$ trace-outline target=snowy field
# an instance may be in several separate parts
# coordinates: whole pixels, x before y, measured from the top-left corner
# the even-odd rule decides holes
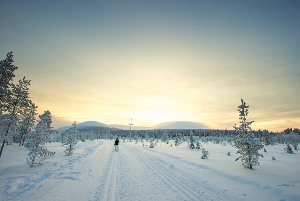
[[[106,140],[79,142],[72,156],[65,156],[65,147],[60,143],[52,143],[48,145],[50,151],[56,151],[55,155],[48,158],[40,166],[30,167],[26,164],[26,158],[27,152],[16,144],[5,147],[3,155],[0,161],[0,201],[33,201],[37,200],[42,201],[113,201],[117,200],[124,201],[146,201],[150,200],[161,201],[167,200],[171,201],[230,200],[264,200],[277,201],[300,200],[300,153],[288,154],[284,152],[284,145],[266,146],[267,151],[260,160],[261,166],[255,166],[253,171],[242,166],[240,161],[235,162],[236,154],[236,149],[230,145],[224,145],[208,143],[204,143],[203,147],[209,151],[208,159],[201,159],[201,150],[188,150],[186,142],[177,147],[160,142],[152,149],[148,148],[149,143],[138,143],[121,141],[119,152],[113,152],[113,141]],[[226,155],[230,151],[232,156]],[[272,160],[273,156],[277,160]]]

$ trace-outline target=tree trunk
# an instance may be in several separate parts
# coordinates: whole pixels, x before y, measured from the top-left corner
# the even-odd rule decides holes
[[[0,159],[4,148],[4,146],[6,141],[5,138],[7,137],[11,124],[12,123],[10,123],[7,128],[4,138],[4,140],[3,140],[0,152]]]

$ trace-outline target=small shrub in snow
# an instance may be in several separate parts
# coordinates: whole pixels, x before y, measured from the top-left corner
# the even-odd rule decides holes
[[[154,148],[154,143],[152,142],[150,142],[150,144],[149,148]]]
[[[196,143],[196,149],[201,149],[201,144],[198,140]]]
[[[294,153],[291,146],[289,145],[291,144],[287,144],[287,147],[283,149],[287,152],[286,153],[292,154],[293,153]]]
[[[175,144],[175,146],[179,146],[179,139],[180,138],[176,137],[175,142],[174,146]]]
[[[208,150],[207,150],[203,148],[202,150],[202,154],[201,158],[203,159],[207,159],[209,154]]]

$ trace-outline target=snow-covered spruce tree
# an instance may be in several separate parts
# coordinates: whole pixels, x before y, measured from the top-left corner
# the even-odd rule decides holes
[[[64,144],[65,145],[67,145],[65,151],[66,155],[71,156],[73,153],[75,146],[77,143],[77,130],[76,123],[75,121],[72,125],[72,128],[66,131],[66,140]]]
[[[18,84],[15,84],[11,83],[11,87],[7,93],[7,96],[5,101],[4,102],[2,110],[1,119],[1,125],[2,129],[4,132],[3,140],[0,152],[0,158],[5,144],[8,140],[13,138],[16,133],[19,124],[20,118],[24,113],[22,112],[27,109],[26,108],[30,107],[31,101],[29,98],[29,90],[30,80],[26,80],[25,77],[22,79],[20,79]]]
[[[43,160],[47,157],[55,154],[55,152],[48,151],[45,145],[46,143],[50,141],[50,137],[51,125],[52,121],[51,118],[51,114],[49,111],[45,111],[44,114],[40,115],[39,117],[40,119],[35,128],[27,139],[25,146],[29,151],[27,160],[27,164],[31,166],[31,167],[35,165],[36,164],[41,164]]]
[[[252,133],[251,125],[254,121],[247,121],[248,110],[249,106],[241,98],[241,105],[238,106],[238,108],[240,123],[238,126],[234,126],[235,129],[237,133],[236,140],[235,138],[234,147],[238,148],[237,154],[241,154],[240,155],[236,160],[236,161],[240,159],[241,159],[242,163],[243,166],[247,168],[252,169],[254,165],[259,165],[259,157],[263,157],[263,155],[257,152],[264,147],[258,138],[255,137],[253,131]]]

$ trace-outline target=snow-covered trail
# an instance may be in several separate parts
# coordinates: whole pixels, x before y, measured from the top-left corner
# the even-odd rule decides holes
[[[120,185],[119,191],[120,193],[120,200],[178,200],[182,201],[184,200],[188,201],[211,200],[230,200],[225,193],[219,191],[213,187],[208,185],[204,182],[198,181],[191,175],[184,171],[182,171],[174,166],[174,163],[164,161],[167,156],[163,156],[163,158],[150,154],[147,150],[139,147],[124,145],[121,150]]]
[[[187,200],[191,201],[196,200],[198,201],[203,200],[260,200],[267,198],[267,200],[299,200],[299,195],[294,195],[295,189],[295,185],[287,185],[290,190],[285,190],[282,185],[271,185],[260,180],[256,181],[239,175],[231,171],[222,170],[222,168],[204,164],[209,161],[199,159],[195,161],[190,161],[171,152],[172,154],[165,153],[166,149],[151,149],[146,146],[136,145],[132,143],[124,143],[120,153],[120,185],[118,190],[120,194],[120,200]],[[256,172],[246,169],[241,169],[247,174],[255,176]],[[188,153],[194,155],[188,150],[182,150]],[[221,163],[215,163],[221,166]]]
[[[140,147],[136,148],[136,151],[140,155],[142,160],[149,164],[152,169],[164,179],[169,180],[171,184],[181,189],[181,193],[186,196],[185,200],[261,200],[262,197],[266,197],[270,200],[298,200],[298,198],[278,188],[261,183],[259,181],[255,182],[242,177],[234,176],[232,174],[225,171],[221,171],[216,168],[186,160],[183,158],[158,151],[155,149],[150,149],[147,147]],[[169,178],[173,176],[173,180]],[[193,197],[187,195],[194,195]],[[245,171],[251,171],[250,169]]]
[[[31,168],[26,163],[26,152],[23,148],[16,145],[6,147],[3,157],[0,162],[0,201],[30,201],[34,200],[47,201],[67,201],[71,200],[82,201],[146,201],[150,200],[163,201],[169,201],[234,200],[265,200],[294,201],[299,200],[300,196],[298,189],[300,181],[298,168],[299,160],[299,155],[288,155],[289,159],[285,161],[277,147],[270,147],[270,151],[280,159],[275,163],[266,160],[263,168],[252,171],[244,168],[232,158],[224,156],[227,150],[234,151],[233,146],[225,146],[211,145],[210,149],[214,153],[206,160],[201,160],[199,150],[190,150],[185,147],[171,147],[162,143],[153,149],[133,142],[121,142],[119,152],[115,152],[113,148],[113,141],[107,140],[79,142],[72,156],[65,156],[64,151],[65,147],[58,143],[49,143],[49,149],[56,151],[55,155],[46,160],[42,165]],[[283,170],[289,168],[289,172],[282,174]]]

